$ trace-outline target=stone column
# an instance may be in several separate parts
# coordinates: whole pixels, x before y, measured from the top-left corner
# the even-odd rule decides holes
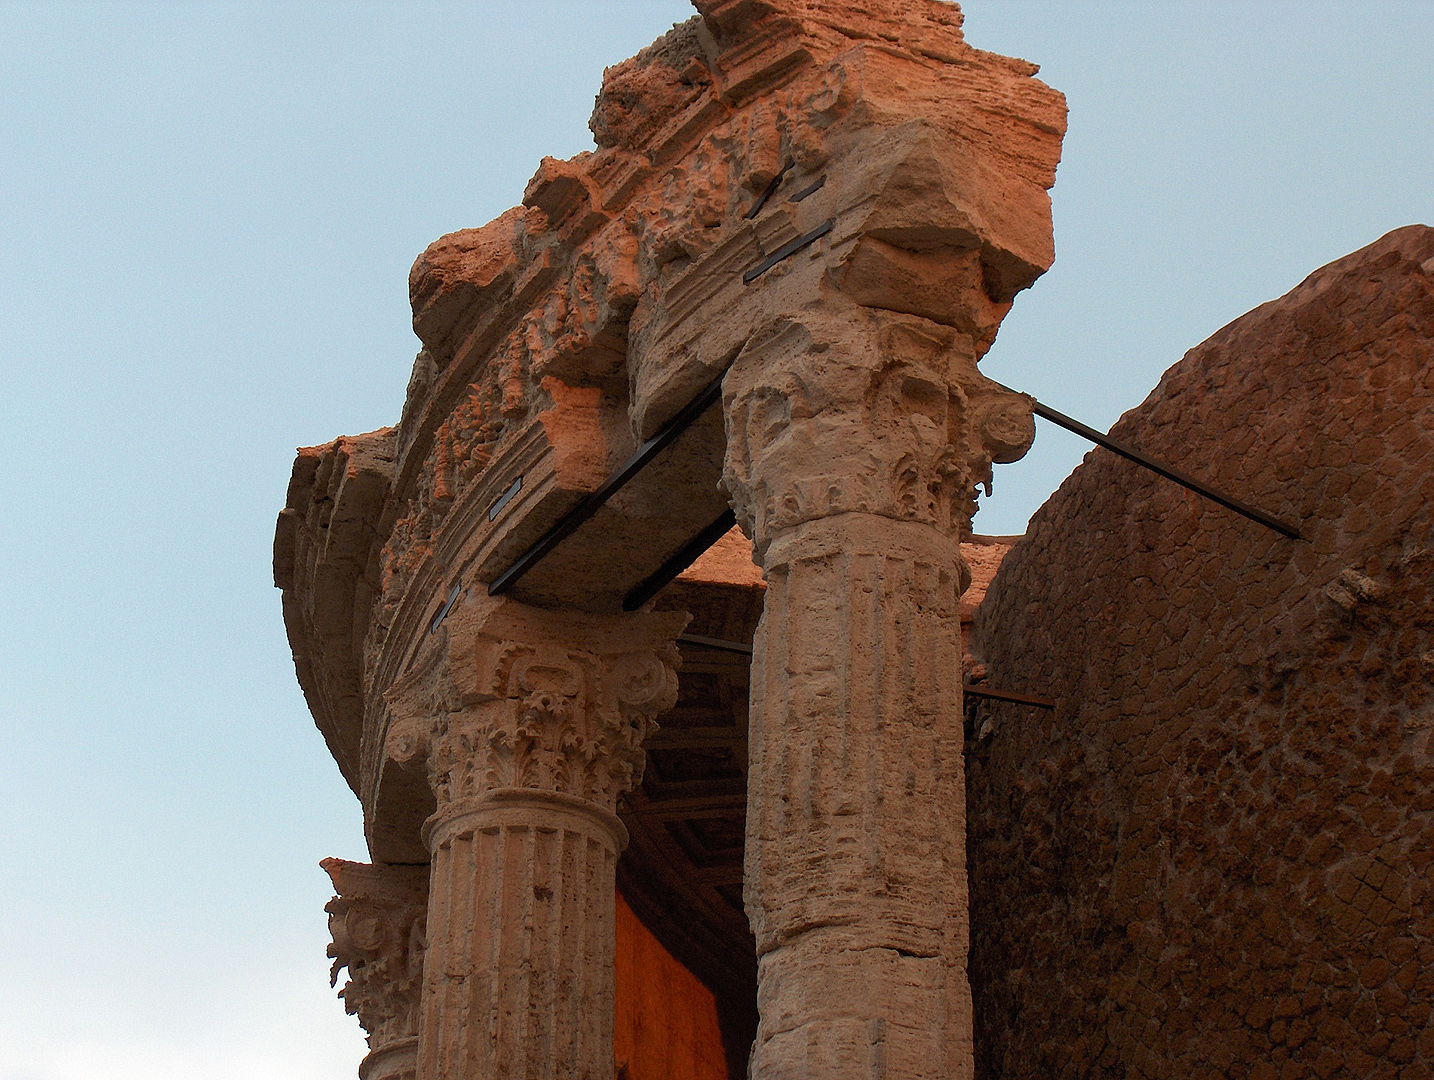
[[[856,308],[826,322],[811,314],[738,357],[726,380],[728,447],[724,480],[767,576],[766,608],[754,644],[744,896],[758,946],[760,1023],[751,1075],[761,1079],[969,1077],[972,1069],[966,872],[959,597],[970,580],[958,544],[992,460],[1011,460],[1028,447],[1033,428],[1028,405],[978,375],[970,339],[922,319]]]
[[[359,1065],[359,1080],[414,1080],[418,1039],[418,1007],[425,947],[428,867],[365,864],[330,858],[320,863],[330,876],[337,895],[326,906],[332,940],[327,953],[334,961],[330,979],[336,984],[340,970],[347,968],[349,977],[340,993],[348,1013],[357,1015],[367,1034],[370,1052]]]
[[[423,981],[417,1069],[418,1080],[535,1079],[612,1080],[616,862],[628,839],[615,811],[618,797],[639,781],[644,763],[643,739],[676,698],[677,636],[687,616],[669,613],[604,617],[548,612],[486,598],[448,616],[433,654],[388,697],[398,717],[391,725],[387,742],[389,757],[425,770],[438,802],[424,835],[432,855],[427,957]]]

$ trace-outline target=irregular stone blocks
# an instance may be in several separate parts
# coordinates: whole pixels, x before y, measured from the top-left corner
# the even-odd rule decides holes
[[[1192,350],[1112,432],[1300,525],[1309,542],[1287,540],[1104,452],[1095,450],[1044,506],[1002,564],[974,623],[974,646],[995,685],[1057,699],[1057,712],[982,703],[984,736],[969,744],[968,802],[978,1074],[987,1077],[1361,1078],[1434,1076],[1434,892],[1434,429],[1434,229],[1412,225],[1319,270],[1286,296],[1253,310]]]

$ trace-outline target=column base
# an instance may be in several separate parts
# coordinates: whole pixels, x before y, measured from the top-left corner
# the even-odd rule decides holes
[[[371,1051],[361,1062],[358,1069],[359,1080],[413,1080],[416,1076],[418,1045],[417,1035],[392,1042]]]

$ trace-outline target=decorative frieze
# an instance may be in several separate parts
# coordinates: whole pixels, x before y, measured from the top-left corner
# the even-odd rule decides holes
[[[762,1077],[961,1076],[970,1063],[961,831],[959,595],[968,578],[958,550],[993,462],[1019,458],[1034,435],[1029,401],[982,377],[976,367],[1015,296],[1051,264],[1050,199],[1066,107],[1028,63],[977,51],[963,40],[957,6],[935,0],[696,0],[698,16],[606,74],[593,119],[596,151],[542,164],[519,209],[436,241],[415,263],[409,286],[420,352],[398,430],[387,434],[383,496],[345,484],[337,501],[302,460],[277,548],[301,680],[364,806],[369,840],[393,858],[432,856],[432,901],[420,1012],[419,1078],[611,1076],[612,865],[627,840],[614,809],[643,773],[642,740],[674,698],[678,615],[602,616],[719,516],[724,490],[772,585],[757,648],[746,899],[760,941],[762,1034],[753,1059]],[[723,378],[723,433],[707,414],[497,602],[483,587],[718,377]]]

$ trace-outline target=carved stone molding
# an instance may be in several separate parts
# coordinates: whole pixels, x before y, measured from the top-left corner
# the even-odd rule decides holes
[[[371,1053],[359,1070],[364,1080],[395,1080],[412,1076],[418,1026],[418,1011],[425,950],[428,897],[428,866],[389,866],[328,858],[320,864],[329,875],[337,894],[326,906],[332,940],[327,953],[334,961],[330,979],[336,984],[340,971],[346,968],[349,976],[340,994],[348,1014],[357,1015],[368,1036]]]
[[[597,147],[566,162],[544,159],[519,208],[431,244],[409,277],[415,331],[423,343],[397,429],[300,456],[276,543],[276,566],[302,684],[345,774],[360,793],[374,858],[432,861],[433,898],[421,1013],[418,1079],[610,1075],[612,870],[626,838],[613,808],[643,772],[642,740],[673,699],[677,617],[607,614],[722,512],[725,490],[773,585],[756,650],[771,657],[765,684],[753,684],[753,750],[747,903],[762,927],[761,1076],[961,1076],[971,1060],[963,961],[964,885],[953,852],[933,849],[932,823],[960,830],[960,707],[959,595],[969,579],[958,549],[993,463],[1019,458],[1034,434],[1029,401],[986,380],[976,369],[1011,304],[1053,261],[1049,198],[1065,124],[1065,99],[1034,78],[1035,65],[979,51],[963,40],[959,7],[942,0],[694,0],[699,15],[607,73],[591,124]],[[717,377],[724,377],[723,440],[709,413],[496,602],[482,589]],[[808,780],[809,802],[783,801]],[[937,943],[928,916],[952,929]]]

